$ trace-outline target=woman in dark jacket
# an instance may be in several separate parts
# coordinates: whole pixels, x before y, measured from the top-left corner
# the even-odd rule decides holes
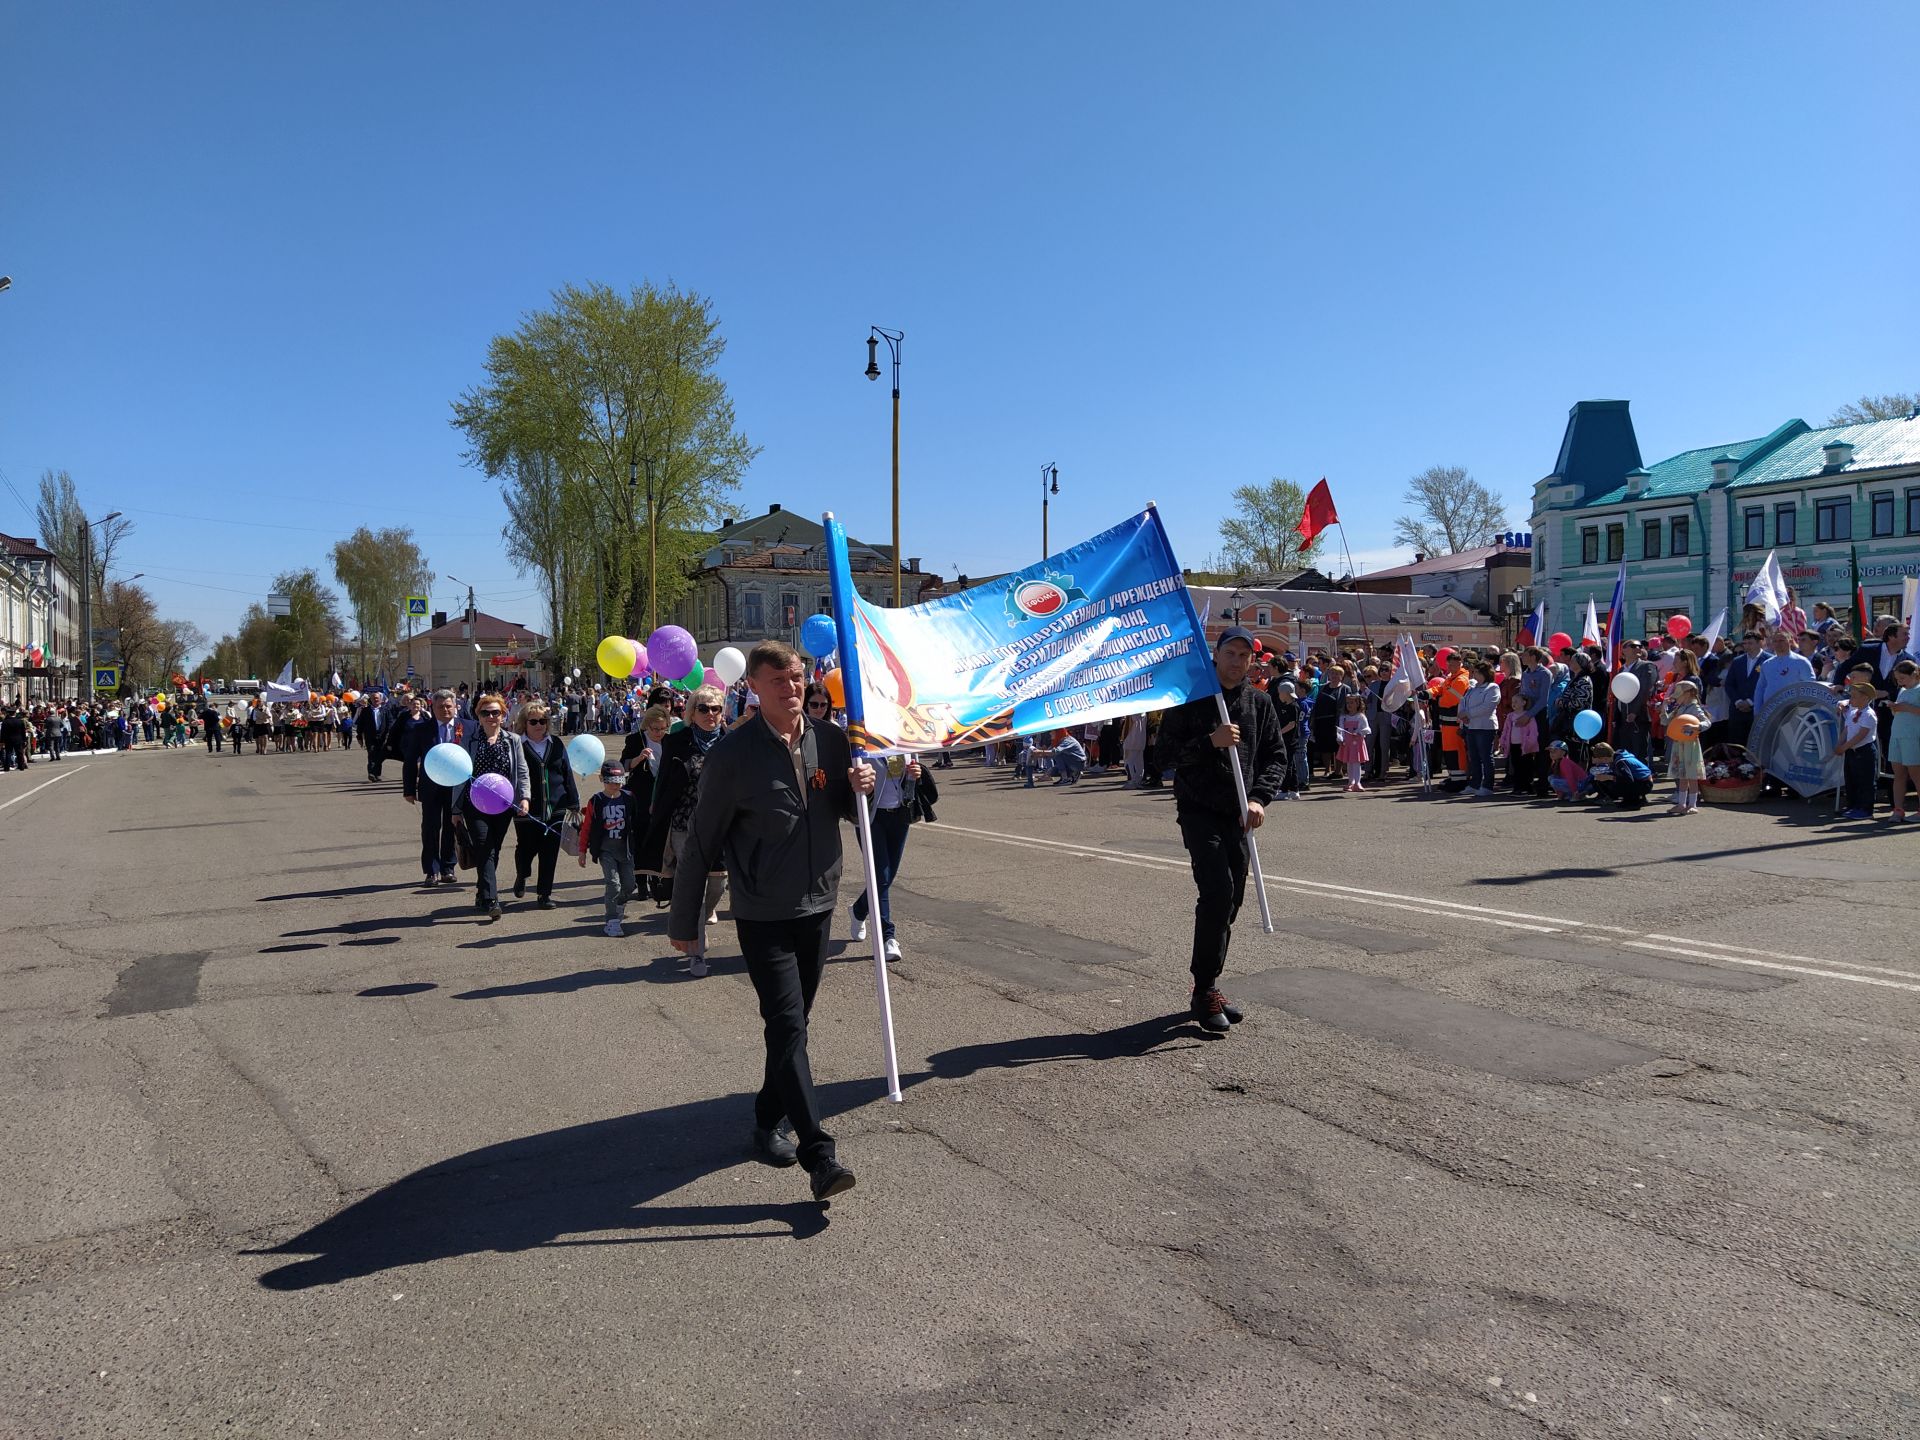
[[[717,686],[703,686],[694,691],[688,706],[686,727],[669,733],[661,744],[658,769],[645,831],[635,869],[671,880],[698,798],[699,779],[710,750],[725,732],[721,724],[725,706],[725,693]],[[717,906],[726,884],[726,873],[717,866],[709,872],[695,951],[683,955],[683,970],[697,977],[706,974],[706,930],[717,917]]]
[[[537,908],[555,908],[551,897],[565,817],[579,810],[581,801],[564,745],[554,733],[548,706],[537,700],[524,704],[515,723],[525,755],[530,787],[529,814],[515,819],[514,897],[523,898],[528,877],[538,861]]]
[[[1344,714],[1347,698],[1356,692],[1347,680],[1344,668],[1336,664],[1329,670],[1327,682],[1321,685],[1312,702],[1310,730],[1312,763],[1325,765],[1329,774],[1333,771],[1335,754],[1339,745],[1339,719]]]
[[[1573,728],[1574,717],[1583,711],[1593,708],[1594,693],[1591,659],[1583,652],[1575,652],[1572,657],[1572,676],[1559,698],[1552,719],[1552,737],[1567,742],[1570,752],[1578,763],[1584,764],[1587,742],[1579,738]]]

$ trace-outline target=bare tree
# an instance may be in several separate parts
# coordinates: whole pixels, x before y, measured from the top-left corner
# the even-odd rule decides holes
[[[35,511],[42,544],[56,555],[67,574],[79,580],[87,516],[79,500],[76,486],[68,471],[48,469],[41,474]],[[92,581],[95,594],[103,594],[118,543],[133,529],[131,520],[120,516],[94,527],[91,539]]]
[[[1425,556],[1446,554],[1488,545],[1508,526],[1504,503],[1460,466],[1433,466],[1411,478],[1403,501],[1412,509],[1395,520],[1394,539]]]
[[[1305,508],[1305,492],[1293,481],[1277,476],[1265,483],[1238,486],[1231,495],[1239,513],[1220,521],[1219,532],[1223,545],[1222,568],[1235,573],[1270,574],[1307,567],[1316,559],[1322,543],[1318,536],[1310,543],[1303,543],[1297,528]]]
[[[1920,408],[1920,393],[1902,394],[1896,392],[1878,396],[1867,395],[1836,410],[1827,422],[1831,425],[1859,424],[1872,421],[1907,418]]]

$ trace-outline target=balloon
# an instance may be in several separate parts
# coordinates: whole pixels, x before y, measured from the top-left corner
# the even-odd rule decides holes
[[[743,678],[746,672],[746,660],[744,654],[735,647],[727,646],[718,651],[713,660],[712,669],[724,684],[733,685]]]
[[[164,712],[167,707],[167,702],[163,696],[157,696],[152,700],[153,707],[158,711]]]
[[[673,688],[689,692],[696,690],[705,682],[705,669],[701,662],[695,659],[691,668],[684,676],[671,682]]]
[[[514,791],[512,782],[506,777],[493,772],[478,777],[474,780],[469,793],[475,808],[488,815],[502,814],[514,804]]]
[[[576,774],[596,775],[605,761],[606,752],[604,744],[597,736],[590,734],[578,734],[567,743],[567,752],[570,765]]]
[[[1641,687],[1639,678],[1628,671],[1623,671],[1613,677],[1609,687],[1612,694],[1621,704],[1630,704],[1638,697]]]
[[[1583,740],[1590,741],[1596,738],[1604,728],[1604,721],[1600,714],[1592,710],[1583,710],[1574,716],[1573,727],[1576,735]]]
[[[348,704],[356,703],[360,698],[360,692],[354,690],[350,690],[345,693],[344,698]]]
[[[1551,655],[1558,656],[1562,651],[1574,648],[1572,639],[1566,632],[1556,632],[1548,638],[1547,649]]]
[[[602,670],[612,678],[625,678],[632,674],[638,657],[635,643],[624,636],[610,635],[600,641],[596,651],[596,660]]]
[[[1682,614],[1670,616],[1666,622],[1666,634],[1675,641],[1684,641],[1693,629],[1690,619]]]
[[[579,678],[581,674],[581,669],[577,666],[572,669],[572,674],[573,678]]]
[[[680,626],[666,625],[658,628],[646,639],[645,650],[650,659],[651,668],[670,681],[677,681],[691,672],[698,663],[697,644],[692,635]]]
[[[816,614],[807,618],[801,629],[801,648],[808,654],[817,658],[835,652],[837,648],[837,627],[832,615]]]
[[[844,708],[846,703],[844,673],[838,668],[826,672],[823,682],[831,702],[835,708]]]
[[[424,768],[428,778],[445,787],[454,787],[470,779],[473,773],[471,756],[462,746],[450,743],[441,743],[434,746],[428,751],[424,761]]]
[[[633,641],[636,653],[636,660],[631,676],[637,681],[643,681],[653,663],[646,646],[638,641]]]
[[[1698,739],[1706,724],[1697,716],[1686,714],[1674,715],[1666,727],[1666,734],[1669,739],[1677,741],[1685,741]]]

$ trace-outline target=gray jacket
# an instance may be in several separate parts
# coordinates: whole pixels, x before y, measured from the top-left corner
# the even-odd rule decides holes
[[[836,725],[805,722],[800,744],[808,788],[801,794],[790,749],[760,715],[721,738],[709,752],[701,775],[698,799],[677,866],[668,937],[692,941],[697,935],[709,872],[727,871],[734,918],[761,921],[795,919],[832,910],[837,902],[842,860],[840,822],[855,815],[854,793],[847,777],[852,760],[848,738]]]

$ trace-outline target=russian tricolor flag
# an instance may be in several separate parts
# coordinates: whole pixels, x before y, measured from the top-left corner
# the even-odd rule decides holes
[[[1540,645],[1547,635],[1546,620],[1546,604],[1543,597],[1537,603],[1525,622],[1521,625],[1518,635],[1518,643],[1522,645]]]

